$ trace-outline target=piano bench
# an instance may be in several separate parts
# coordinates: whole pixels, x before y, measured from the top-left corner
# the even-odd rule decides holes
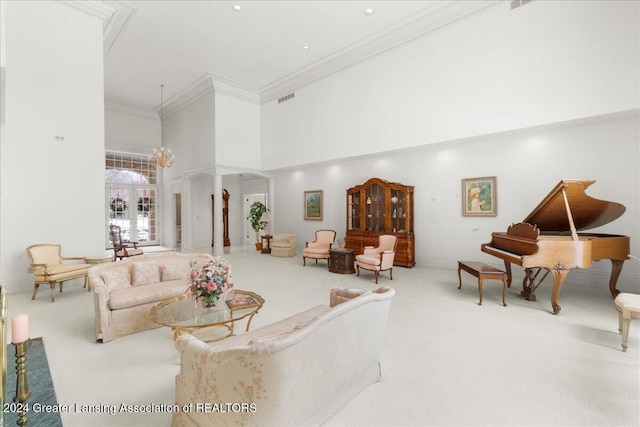
[[[477,278],[478,278],[479,299],[480,298],[478,305],[482,305],[482,287],[484,279],[493,280],[502,280],[503,284],[502,304],[506,307],[506,301],[505,303],[508,285],[508,277],[507,273],[484,263],[471,261],[458,261],[458,267],[459,285],[458,289],[461,289],[462,284],[461,271],[463,270]]]
[[[614,301],[618,313],[619,325],[619,331],[622,336],[622,351],[626,352],[628,347],[627,343],[628,339],[629,326],[632,319],[640,319],[640,295],[628,293],[619,293],[616,297]]]

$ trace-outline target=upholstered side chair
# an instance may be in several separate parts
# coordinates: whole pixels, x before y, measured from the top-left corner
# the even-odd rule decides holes
[[[86,258],[82,257],[63,257],[61,254],[61,245],[57,244],[38,244],[30,246],[26,249],[30,264],[33,271],[34,279],[34,289],[31,300],[35,299],[40,284],[50,284],[51,302],[55,302],[55,287],[56,283],[60,283],[60,292],[63,292],[63,282],[69,280],[77,278],[84,277],[84,286],[87,287],[87,277],[89,269],[91,265],[86,263]],[[67,261],[79,261],[75,263],[62,264]]]
[[[315,233],[315,241],[307,241],[303,250],[303,266],[306,266],[306,258],[315,259],[316,265],[319,259],[329,259],[329,252],[335,240],[336,231],[332,230],[317,230]]]
[[[143,250],[137,246],[139,242],[131,242],[127,243],[123,242],[121,235],[121,227],[116,225],[111,224],[110,227],[110,235],[113,246],[114,255],[112,260],[115,261],[119,258],[121,260],[125,257],[135,256],[143,254]]]
[[[376,285],[378,283],[379,273],[382,271],[389,271],[390,276],[390,280],[393,280],[392,271],[397,241],[396,236],[390,235],[381,235],[379,238],[379,242],[377,247],[365,246],[363,254],[357,255],[355,265],[356,263],[357,275],[358,277],[360,274],[360,268],[374,272]]]

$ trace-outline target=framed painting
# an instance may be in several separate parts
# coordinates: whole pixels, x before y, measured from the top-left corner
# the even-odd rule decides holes
[[[462,212],[463,216],[497,216],[497,198],[496,177],[482,177],[480,178],[467,178],[462,180]]]
[[[323,190],[314,190],[310,191],[304,191],[304,220],[322,220],[323,210]]]

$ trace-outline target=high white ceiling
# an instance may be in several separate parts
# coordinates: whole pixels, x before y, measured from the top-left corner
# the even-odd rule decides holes
[[[483,2],[419,1],[233,1],[191,0],[133,1],[106,1],[120,11],[120,22],[110,32],[105,48],[105,100],[149,111],[157,108],[160,102],[160,83],[164,84],[164,100],[177,97],[205,75],[211,75],[227,83],[254,93],[262,98],[282,95],[283,91],[330,73],[422,34],[465,9]],[[242,12],[233,11],[235,4],[241,6]],[[373,14],[365,13],[370,8]]]

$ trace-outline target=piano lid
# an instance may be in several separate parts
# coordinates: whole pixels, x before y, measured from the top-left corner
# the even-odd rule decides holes
[[[622,204],[596,199],[585,194],[585,189],[595,182],[595,180],[562,180],[528,216],[522,221],[535,225],[542,231],[570,231],[570,224],[563,195],[564,187],[576,230],[585,230],[598,227],[613,221],[622,215],[626,209]]]

